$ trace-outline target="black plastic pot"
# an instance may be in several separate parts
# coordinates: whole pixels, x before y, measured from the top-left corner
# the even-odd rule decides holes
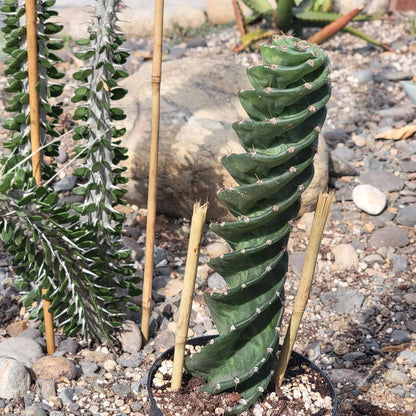
[[[171,347],[166,351],[155,361],[150,370],[147,381],[147,388],[149,396],[150,406],[150,411],[149,416],[165,416],[159,408],[158,408],[153,396],[152,389],[152,381],[162,361],[173,357],[174,351],[174,347]],[[311,368],[322,376],[326,382],[329,390],[333,405],[333,411],[331,416],[335,416],[338,403],[336,393],[332,383],[324,372],[316,366],[316,365],[300,354],[293,351],[292,353],[292,357]],[[194,345],[204,345],[217,336],[204,336],[187,340],[187,344]]]

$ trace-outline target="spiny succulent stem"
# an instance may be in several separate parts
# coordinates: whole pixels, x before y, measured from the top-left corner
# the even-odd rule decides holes
[[[274,371],[273,382],[276,387],[280,387],[283,381],[284,376],[293,348],[302,317],[306,307],[310,292],[320,244],[326,222],[333,197],[333,193],[329,194],[320,194],[319,196],[310,234],[304,265],[302,271],[299,285],[292,314],[289,325],[279,357]]]

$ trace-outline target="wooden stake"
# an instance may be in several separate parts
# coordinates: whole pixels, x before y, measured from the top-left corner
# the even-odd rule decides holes
[[[41,152],[36,152],[40,147],[40,131],[39,108],[39,95],[36,87],[38,82],[38,63],[37,40],[37,25],[36,4],[36,0],[26,0],[25,7],[26,5],[27,37],[28,69],[29,95],[31,147],[33,155],[32,158],[32,163],[33,175],[38,185],[41,181]]]
[[[54,327],[53,321],[53,317],[49,310],[51,303],[49,300],[43,299],[44,322],[45,326],[45,333],[46,339],[47,351],[49,355],[53,354],[55,351]],[[46,294],[47,290],[46,288],[42,288],[42,295]]]
[[[177,325],[175,337],[175,343],[173,367],[171,386],[172,391],[177,391],[181,388],[184,360],[185,348],[188,330],[195,284],[203,227],[205,222],[207,209],[207,203],[201,207],[199,202],[194,204],[187,258],[184,279],[184,283],[178,315]]]
[[[163,31],[163,16],[164,0],[155,0],[154,44],[153,53],[152,78],[152,113],[151,138],[149,168],[149,179],[148,194],[146,235],[145,258],[145,263],[143,283],[142,318],[141,327],[143,338],[143,342],[147,344],[149,337],[149,327],[151,303],[152,292],[153,262],[154,252],[157,196],[157,180],[158,158],[159,136],[160,102],[161,67],[162,55]]]
[[[302,271],[299,285],[291,318],[281,351],[274,371],[273,382],[276,387],[280,387],[282,383],[293,348],[302,317],[306,307],[310,292],[320,244],[323,232],[333,197],[333,194],[320,194],[318,200],[308,244],[305,260]]]
[[[42,173],[41,169],[40,134],[39,94],[37,89],[38,79],[38,59],[37,36],[37,23],[36,0],[26,0],[25,4],[26,16],[26,23],[28,63],[29,102],[30,116],[30,132],[32,156],[32,164],[33,176],[37,184],[40,184]],[[50,301],[43,299],[45,331],[47,350],[48,354],[53,354],[55,351],[53,316],[49,311]],[[42,296],[46,293],[48,289],[42,288]]]
[[[358,14],[363,10],[365,6],[361,6],[356,8],[342,16],[326,26],[314,35],[308,39],[308,42],[314,43],[319,45],[327,40],[341,30]]]

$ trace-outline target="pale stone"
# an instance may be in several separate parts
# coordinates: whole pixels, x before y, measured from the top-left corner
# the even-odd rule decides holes
[[[385,374],[385,377],[387,381],[395,384],[400,385],[410,384],[411,380],[409,376],[405,373],[401,371],[392,369],[388,369]]]
[[[308,235],[309,234],[312,227],[313,217],[314,219],[314,213],[312,212],[307,212],[301,216],[296,222],[296,227],[301,230],[305,231]]]
[[[359,263],[358,256],[354,248],[351,244],[341,244],[331,249],[335,257],[335,261],[331,268],[332,270],[337,271],[341,271],[346,270],[352,268],[357,268]]]
[[[104,369],[109,372],[114,371],[116,369],[117,365],[116,361],[112,360],[106,360],[103,365]]]
[[[32,365],[32,369],[35,374],[37,378],[43,378],[58,381],[64,377],[70,380],[76,379],[76,371],[74,363],[68,359],[64,357],[56,356],[46,356],[41,358]]]
[[[31,385],[31,379],[29,373],[23,364],[11,358],[4,358],[3,356],[0,360],[0,398],[7,399],[22,397],[27,393]]]
[[[153,7],[137,7],[133,0],[125,0],[126,7],[119,14],[120,19],[118,25],[123,32],[130,36],[148,36],[153,34],[154,18],[154,11]],[[182,3],[181,8],[174,4],[164,6],[164,24],[163,26],[164,34],[172,33],[176,27],[181,27],[185,29],[192,28],[197,28],[207,21],[204,8],[196,4],[191,6]],[[59,35],[70,35],[73,40],[88,36],[87,30],[91,20],[91,7],[67,7],[59,10],[59,16],[51,18],[51,21],[64,25],[63,29]]]
[[[230,252],[230,247],[224,242],[214,242],[202,248],[201,251],[206,255],[211,258],[218,257],[222,255]]]
[[[352,192],[353,201],[358,208],[369,214],[373,215],[377,215],[381,213],[384,209],[386,205],[387,199],[385,194],[381,190],[374,186],[369,184],[362,184],[355,187]]]
[[[175,296],[181,292],[183,288],[183,280],[176,279],[172,279],[168,281],[168,282],[165,286],[161,288],[157,291],[158,293],[163,295],[167,298],[170,298]]]
[[[403,296],[406,302],[410,305],[416,306],[416,292],[414,293],[407,293]]]
[[[380,13],[387,11],[389,4],[389,0],[334,0],[334,11],[339,12],[337,13],[345,14],[354,9],[362,5],[366,6],[362,13],[366,14],[371,15],[376,15]]]
[[[9,338],[0,343],[0,357],[12,358],[20,362],[25,366],[29,368],[43,355],[41,346],[34,340],[30,338],[26,337],[12,337],[14,338]]]
[[[207,6],[206,11],[208,20],[215,24],[224,24],[229,23],[235,20],[235,14],[233,6],[232,1],[228,0],[207,0]]]
[[[249,86],[244,67],[231,61],[187,57],[180,60],[168,61],[163,64],[163,80],[161,85],[160,125],[158,196],[158,212],[177,217],[191,216],[193,203],[198,199],[210,202],[206,219],[217,219],[229,213],[216,197],[216,191],[222,186],[234,186],[235,182],[221,165],[221,158],[229,153],[242,153],[243,150],[232,128],[232,123],[242,117],[244,112],[237,98],[237,91]],[[123,82],[122,86],[130,91],[140,91],[140,94],[128,94],[122,103],[127,116],[123,123],[127,130],[122,142],[128,149],[129,158],[124,162],[128,169],[125,175],[129,177],[126,199],[141,206],[146,204],[149,161],[149,149],[151,102],[151,80],[152,63],[148,62],[142,65],[138,71]]]
[[[29,324],[29,320],[25,320],[21,321],[13,322],[6,327],[6,331],[9,336],[14,337],[18,335],[28,328]]]
[[[119,336],[119,338],[123,351],[129,353],[134,353],[139,351],[142,347],[142,335],[139,327],[133,321],[127,320],[123,322]]]

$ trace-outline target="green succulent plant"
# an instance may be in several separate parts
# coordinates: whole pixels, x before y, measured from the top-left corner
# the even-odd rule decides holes
[[[82,202],[71,206],[60,203],[58,195],[48,186],[57,174],[56,164],[42,164],[42,184],[38,186],[32,178],[27,52],[26,47],[26,24],[24,0],[5,0],[2,9],[4,13],[5,53],[9,56],[6,61],[9,86],[6,91],[11,94],[7,111],[15,113],[4,124],[12,133],[11,137],[4,145],[8,152],[2,161],[0,184],[0,229],[3,242],[11,257],[16,275],[16,284],[22,295],[22,302],[31,312],[31,317],[42,319],[43,311],[40,301],[42,288],[47,288],[46,299],[51,301],[50,311],[55,321],[67,335],[81,334],[88,339],[114,341],[115,329],[120,326],[127,307],[138,309],[129,304],[130,296],[138,293],[137,278],[131,278],[135,270],[129,262],[129,251],[124,248],[121,238],[121,228],[124,217],[114,206],[122,203],[123,190],[118,186],[126,181],[122,174],[125,170],[116,165],[126,157],[126,149],[120,146],[119,138],[126,131],[113,125],[116,121],[124,119],[123,111],[111,106],[111,101],[122,98],[127,92],[117,86],[117,80],[128,75],[122,68],[129,54],[119,49],[124,40],[116,26],[121,0],[104,0],[96,2],[89,37],[78,42],[86,49],[77,56],[85,61],[85,66],[73,76],[84,84],[75,90],[73,102],[87,102],[76,109],[74,118],[83,121],[75,129],[74,139],[81,139],[74,158],[82,163],[75,171],[83,183],[74,192],[82,196]],[[49,36],[60,32],[61,26],[48,22],[49,16],[55,16],[57,12],[48,10],[56,0],[37,1],[38,67],[42,150],[49,156],[57,155],[58,140],[50,140],[59,135],[54,128],[62,109],[52,104],[50,98],[59,96],[64,86],[50,81],[64,77],[53,65],[61,59],[51,51],[62,48],[62,43],[49,40]]]
[[[241,394],[242,400],[229,412],[236,415],[249,407],[269,386],[278,353],[280,327],[284,310],[284,286],[288,263],[286,248],[292,222],[298,214],[301,195],[313,178],[313,159],[316,149],[319,132],[326,116],[326,104],[330,97],[329,75],[330,67],[326,54],[317,46],[293,37],[279,36],[260,47],[263,64],[250,67],[246,72],[254,89],[240,91],[239,98],[250,119],[237,122],[233,126],[245,151],[241,154],[231,154],[223,159],[223,164],[238,184],[235,188],[219,190],[218,197],[235,217],[235,221],[211,224],[211,228],[228,242],[233,251],[211,260],[209,265],[224,277],[229,288],[224,292],[204,296],[220,335],[186,361],[186,368],[195,376],[203,376],[207,382],[202,389],[213,394],[233,389]]]
[[[3,143],[3,148],[8,149],[14,155],[14,159],[3,159],[2,163],[10,168],[31,154],[30,131],[29,98],[27,54],[25,0],[4,0],[1,10],[4,15],[2,30],[5,44],[3,51],[7,56],[5,73],[8,77],[8,87],[4,88],[9,95],[8,104],[4,109],[14,115],[6,119],[3,125],[13,135]],[[59,133],[54,128],[62,111],[61,104],[50,104],[50,97],[60,97],[64,84],[52,82],[65,76],[56,69],[54,64],[62,60],[53,52],[62,48],[62,44],[49,38],[61,31],[62,26],[49,22],[49,18],[57,15],[57,11],[49,10],[56,0],[39,0],[36,5],[38,20],[37,28],[39,41],[38,46],[38,68],[39,78],[38,89],[40,104],[40,129],[41,145],[45,146],[45,155],[54,157],[58,154],[58,142],[48,143],[48,137],[58,137]],[[55,172],[55,166],[42,162],[43,179],[50,178]],[[26,159],[25,166],[20,166],[30,173],[32,168],[30,159]]]
[[[233,0],[236,10],[236,15],[237,19],[241,19],[241,25],[244,29],[241,39],[242,45],[236,49],[241,50],[249,46],[262,39],[268,38],[277,32],[282,31],[286,33],[293,33],[297,36],[302,37],[304,28],[311,27],[323,27],[343,16],[337,13],[329,12],[332,5],[330,1],[302,0],[276,0],[275,4],[267,0]],[[372,38],[353,27],[345,26],[342,30],[360,38],[376,46],[389,50],[388,46]],[[251,31],[248,30],[250,24],[257,19],[263,19],[269,24],[267,28],[263,27],[259,29]],[[254,14],[246,17],[241,8],[240,2],[244,3]],[[370,20],[374,18],[362,14],[355,16],[353,20],[358,21]]]

